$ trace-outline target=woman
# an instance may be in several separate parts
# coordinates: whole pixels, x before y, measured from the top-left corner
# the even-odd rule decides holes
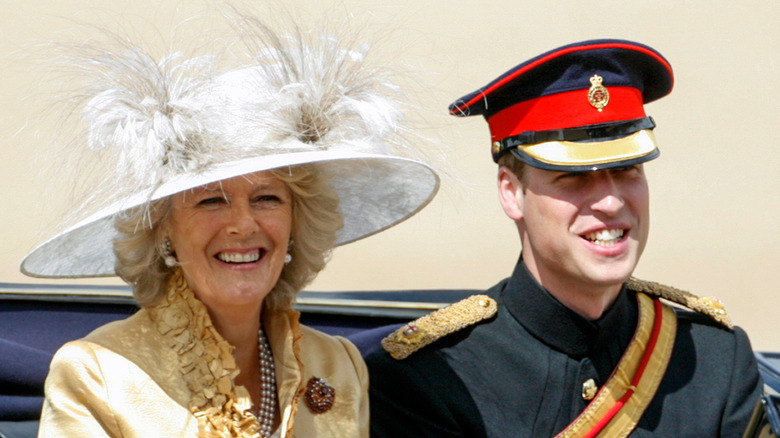
[[[33,276],[72,277],[118,275],[130,285],[141,309],[129,318],[103,326],[84,338],[64,345],[55,355],[47,381],[39,436],[177,436],[347,437],[367,435],[367,372],[358,350],[346,340],[301,326],[291,304],[297,292],[323,268],[332,247],[373,234],[411,216],[429,201],[438,188],[438,177],[423,163],[393,155],[391,149],[411,150],[400,135],[397,109],[388,92],[394,90],[365,65],[364,53],[342,48],[332,39],[282,38],[263,28],[254,64],[213,76],[208,59],[171,56],[157,63],[137,48],[100,52],[81,61],[99,73],[89,77],[89,97],[82,112],[88,127],[87,150],[103,152],[101,168],[108,169],[96,185],[104,189],[94,198],[111,200],[107,206],[47,241],[23,259],[22,271]]]

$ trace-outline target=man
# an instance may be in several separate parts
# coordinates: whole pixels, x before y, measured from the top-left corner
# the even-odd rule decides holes
[[[515,222],[522,242],[522,255],[512,275],[480,296],[472,297],[402,327],[383,341],[384,348],[366,355],[371,377],[372,437],[577,437],[584,436],[741,437],[762,388],[747,335],[732,325],[718,301],[699,297],[673,288],[630,278],[647,242],[649,223],[648,187],[643,164],[659,155],[652,131],[655,125],[643,105],[670,93],[674,81],[670,65],[657,51],[640,44],[616,39],[580,42],[556,49],[517,66],[488,85],[450,105],[452,115],[484,115],[491,129],[493,159],[499,164],[498,179],[499,198],[506,215]],[[660,297],[695,310],[675,310]]]

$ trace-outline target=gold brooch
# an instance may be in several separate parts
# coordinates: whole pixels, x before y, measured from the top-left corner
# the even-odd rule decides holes
[[[323,379],[316,377],[312,377],[308,382],[306,387],[305,396],[306,404],[313,413],[318,414],[328,411],[332,406],[335,400],[335,389],[331,386]]]
[[[609,102],[609,93],[606,87],[602,86],[603,78],[598,75],[594,75],[590,78],[591,86],[589,89],[588,98],[590,104],[601,112],[604,107],[606,107]]]

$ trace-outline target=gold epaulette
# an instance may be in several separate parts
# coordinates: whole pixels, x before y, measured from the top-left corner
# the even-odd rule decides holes
[[[383,348],[395,359],[400,360],[405,358],[420,349],[443,337],[491,317],[497,312],[497,302],[486,295],[474,295],[433,312],[407,324],[392,333],[382,340]]]
[[[640,292],[667,300],[678,304],[695,311],[709,316],[729,329],[734,327],[729,317],[726,313],[723,303],[718,299],[714,297],[699,297],[689,292],[651,281],[641,280],[631,277],[627,283],[627,287],[633,291]]]

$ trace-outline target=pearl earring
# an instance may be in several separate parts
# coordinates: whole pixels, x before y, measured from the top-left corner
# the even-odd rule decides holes
[[[170,268],[174,267],[177,263],[177,260],[175,256],[172,251],[171,246],[170,240],[166,238],[165,240],[163,253],[165,265]]]
[[[293,245],[293,240],[291,239],[288,244],[288,251],[286,255],[285,254],[284,263],[285,265],[289,264],[292,260],[292,256],[290,253],[291,250]]]

